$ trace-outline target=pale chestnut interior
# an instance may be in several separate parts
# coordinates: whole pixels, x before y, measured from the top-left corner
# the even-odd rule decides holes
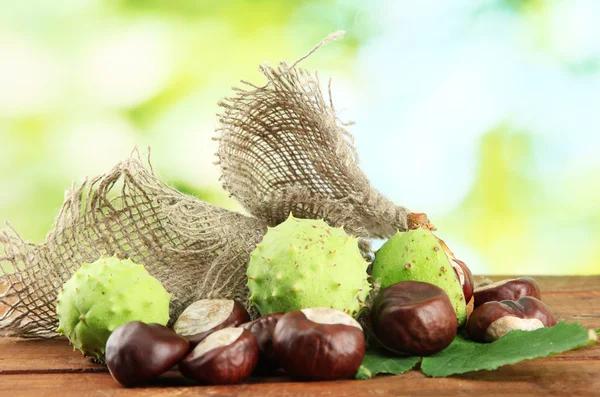
[[[492,342],[502,337],[512,330],[517,330],[532,331],[544,327],[544,324],[538,318],[525,319],[512,316],[504,316],[496,320],[487,328],[485,337],[488,341]]]
[[[233,310],[234,304],[234,300],[220,299],[217,300],[208,299],[196,301],[185,309],[176,322],[173,327],[174,331],[183,336],[191,336],[209,330],[222,323],[229,317]]]
[[[461,266],[453,259],[449,258],[451,262],[453,268],[456,272],[458,276],[459,280],[461,286],[464,286],[466,279],[465,274]]]
[[[208,336],[195,347],[192,353],[192,357],[195,358],[201,356],[206,353],[214,349],[221,347],[227,346],[233,343],[240,337],[244,330],[243,328],[235,328],[225,328],[217,331]]]
[[[301,310],[307,318],[309,320],[316,323],[323,324],[339,324],[351,326],[358,328],[362,331],[361,325],[353,318],[347,314],[343,312],[334,309],[328,308],[310,308],[308,309],[303,309]]]
[[[475,292],[476,291],[477,292],[490,289],[495,288],[507,283],[516,280],[514,279],[510,279],[508,280],[504,280],[493,283],[480,287],[476,288]]]

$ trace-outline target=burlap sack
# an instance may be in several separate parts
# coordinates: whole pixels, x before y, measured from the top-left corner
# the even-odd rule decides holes
[[[225,110],[219,117],[220,144],[218,154],[224,188],[257,218],[264,219],[271,225],[280,224],[291,213],[300,218],[323,218],[333,226],[344,226],[346,230],[358,236],[384,238],[407,228],[407,209],[396,205],[381,195],[370,183],[359,167],[358,156],[353,143],[353,138],[336,115],[330,89],[328,101],[324,98],[317,75],[296,67],[299,61],[290,66],[283,62],[275,69],[264,64],[259,68],[269,81],[265,86],[258,86],[243,81],[246,89],[236,89],[236,95],[219,102]],[[301,60],[308,56],[326,42],[338,38],[339,34],[333,34],[318,45]]]
[[[0,244],[4,252],[0,258],[0,269],[5,272],[0,278],[0,322],[0,330],[3,335],[53,337],[58,323],[55,313],[55,300],[59,290],[84,261],[94,261],[102,255],[117,255],[131,258],[134,262],[144,264],[151,275],[158,278],[172,295],[171,312],[172,321],[189,303],[201,298],[225,297],[247,302],[246,279],[245,273],[249,254],[267,230],[263,221],[219,208],[172,189],[155,177],[151,171],[143,167],[139,159],[131,158],[118,165],[108,173],[69,191],[53,229],[41,245],[25,243],[14,231],[0,232]]]
[[[320,88],[317,76],[296,68],[296,63],[290,66],[282,62],[277,69],[261,66],[268,83],[261,87],[245,83],[248,88],[221,102],[225,112],[220,116],[218,156],[225,188],[247,208],[254,218],[224,210],[172,189],[160,180],[135,157],[124,161],[108,173],[69,191],[54,227],[42,244],[26,243],[12,229],[0,232],[0,316],[0,334],[17,336],[56,337],[55,299],[59,290],[84,261],[91,262],[103,255],[120,255],[146,266],[150,274],[158,278],[172,295],[171,322],[192,301],[202,298],[234,298],[248,305],[245,273],[250,253],[266,231],[266,226],[281,223],[292,211],[296,217],[324,219],[333,226],[343,225],[347,231],[361,237],[389,237],[399,230],[405,230],[407,210],[394,205],[373,188],[358,166],[358,157],[350,136],[336,116],[331,98],[326,102]],[[361,250],[369,253],[368,243],[362,239]],[[312,50],[327,41],[338,37],[334,34]]]

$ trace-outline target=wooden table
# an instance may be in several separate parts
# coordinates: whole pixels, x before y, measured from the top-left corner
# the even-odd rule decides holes
[[[518,395],[600,395],[600,345],[566,353],[550,358],[531,361],[504,367],[492,372],[485,371],[447,378],[428,378],[415,370],[399,376],[384,376],[365,381],[315,382],[311,383],[293,382],[286,378],[264,379],[256,379],[247,384],[214,387],[198,386],[184,379],[176,372],[168,373],[146,388],[128,389],[122,388],[115,383],[104,367],[90,363],[78,352],[73,351],[66,340],[20,340],[12,338],[0,338],[0,396],[136,396],[141,395],[210,396],[353,396],[418,395],[422,396],[465,395],[472,397],[486,395],[502,395],[506,397]],[[560,319],[568,321],[578,321],[588,328],[600,328],[600,276],[584,277],[536,277],[541,287],[544,301],[549,304]],[[497,280],[510,277],[490,277]]]

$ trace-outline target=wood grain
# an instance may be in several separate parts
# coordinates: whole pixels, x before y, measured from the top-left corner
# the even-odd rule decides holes
[[[65,338],[49,340],[20,339],[8,338],[0,338],[0,374],[21,373],[41,373],[64,372],[107,372],[106,368],[93,363],[83,357],[79,351],[74,351]]]
[[[600,275],[593,276],[532,276],[538,283],[542,292],[542,298],[546,294],[550,293],[571,292],[600,291]],[[498,281],[526,276],[526,275],[496,275],[492,276],[475,276],[475,280],[489,279],[493,281]]]
[[[355,396],[418,395],[422,396],[459,395],[477,396],[482,395],[552,395],[559,394],[563,396],[582,395],[600,395],[600,345],[561,354],[546,359],[530,361],[503,367],[495,371],[484,371],[446,378],[428,378],[418,371],[412,371],[400,376],[379,377],[368,381],[345,381],[312,383],[294,382],[286,378],[256,378],[245,384],[232,386],[199,386],[184,378],[176,372],[167,373],[145,388],[123,389],[113,381],[105,367],[91,363],[71,348],[65,339],[45,340],[20,340],[12,338],[0,338],[0,396],[136,396],[140,395],[215,396]],[[568,321],[578,321],[590,328],[600,328],[600,276],[584,277],[545,277],[536,277],[543,292],[543,298],[561,319]],[[515,277],[494,276],[489,278],[496,280]]]
[[[380,377],[366,381],[313,382],[309,383],[297,382],[260,383],[229,386],[195,386],[178,376],[170,374],[149,387],[130,389],[121,388],[106,374],[91,373],[54,375],[50,374],[26,375],[3,375],[0,384],[0,395],[27,396],[148,396],[234,396],[238,397],[253,396],[269,397],[302,396],[338,396],[342,397],[367,396],[436,396],[445,395],[462,396],[503,395],[507,397],[519,395],[552,395],[559,394],[563,396],[592,395],[600,390],[600,361],[593,361],[580,365],[569,362],[539,360],[503,367],[493,372],[481,372],[450,378],[427,378],[421,372],[413,371],[400,376]],[[23,394],[9,394],[20,390]]]

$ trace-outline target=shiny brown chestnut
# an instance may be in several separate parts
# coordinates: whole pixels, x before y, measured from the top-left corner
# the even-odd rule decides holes
[[[373,303],[371,314],[371,321],[374,333],[382,344],[391,350],[416,355],[429,355],[441,351],[449,345],[457,334],[458,321],[453,306],[447,294],[440,288],[434,285],[422,282],[412,281],[404,281],[389,286],[381,291]]]
[[[343,312],[328,308],[311,308],[287,313],[279,319],[273,334],[273,344],[275,352],[283,369],[291,376],[308,380],[326,380],[343,379],[353,376],[361,365],[365,352],[365,337],[361,326],[355,319]]]
[[[258,318],[258,319],[243,324],[239,327],[249,330],[255,337],[258,343],[260,356],[259,358],[259,362],[255,370],[255,373],[265,374],[280,367],[280,365],[274,350],[273,343],[273,333],[278,321],[285,313],[273,313]]]
[[[258,362],[259,356],[259,350],[257,341],[251,332],[242,328],[223,328],[212,333],[199,343],[179,364],[179,369],[184,376],[206,384],[232,384],[241,382],[250,376]]]
[[[209,335],[217,330],[229,327],[236,327],[251,320],[248,313],[244,307],[238,301],[227,299],[204,299],[195,302],[188,306],[179,317],[172,328],[179,334],[187,338],[193,347]]]
[[[177,334],[172,330],[160,324],[146,324],[138,321],[134,321],[122,325],[113,332],[108,339],[105,352],[105,360],[111,375],[120,385],[127,387],[142,384],[166,372],[179,362],[187,353],[189,349],[189,342],[183,337]]]
[[[465,329],[472,340],[479,342],[492,342],[502,337],[512,330],[520,330],[529,331],[545,327],[550,327],[556,324],[557,322],[550,308],[538,299],[528,296],[524,296],[515,301],[508,300],[487,302],[475,309],[468,321]]]
[[[536,281],[530,277],[523,277],[521,278],[504,280],[483,286],[475,289],[474,294],[475,301],[474,304],[475,308],[476,308],[487,302],[507,300],[515,301],[524,296],[530,296],[541,300],[541,295],[539,287]]]

